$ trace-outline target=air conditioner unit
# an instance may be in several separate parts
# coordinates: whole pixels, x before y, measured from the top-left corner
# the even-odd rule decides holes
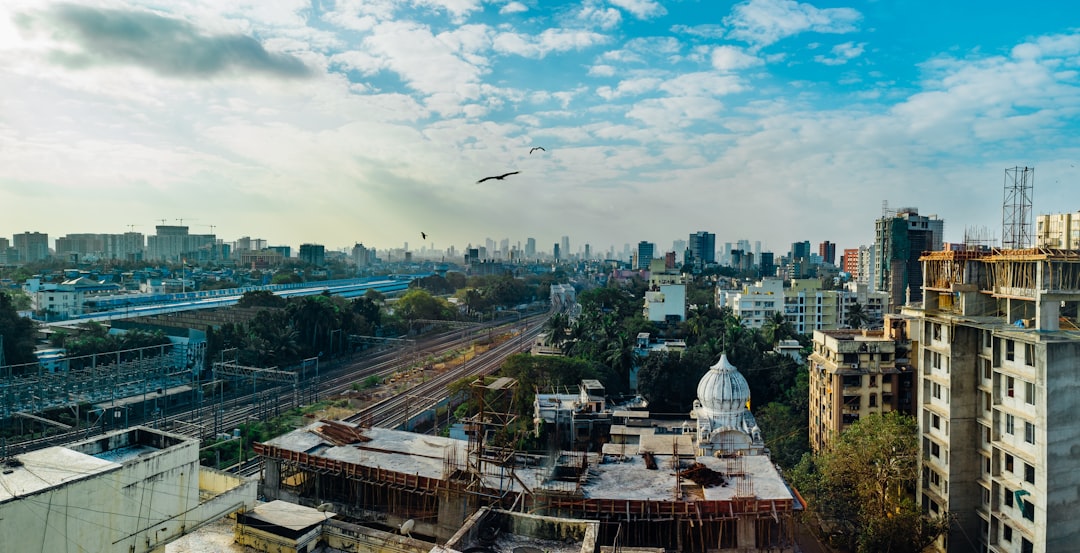
[[[860,367],[859,363],[852,363],[851,366],[852,369],[859,369]]]

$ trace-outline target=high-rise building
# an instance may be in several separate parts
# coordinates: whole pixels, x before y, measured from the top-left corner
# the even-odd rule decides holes
[[[809,241],[805,241],[799,242],[792,243],[790,252],[789,253],[789,260],[805,259],[809,259],[811,250]]]
[[[1080,457],[1077,453],[1076,413],[1080,411],[1080,394],[1076,394],[1080,346],[1077,311],[1080,301],[1080,258],[1061,250],[971,250],[934,251],[921,257],[925,277],[923,302],[904,307],[903,314],[915,317],[912,328],[918,368],[920,447],[917,503],[930,514],[948,513],[952,521],[949,533],[936,544],[936,551],[1051,552],[1076,550],[1080,531],[1074,515],[1080,504]]]
[[[875,290],[889,292],[891,311],[910,301],[917,302],[922,300],[922,268],[919,258],[925,252],[941,250],[943,245],[943,220],[934,216],[920,216],[916,208],[903,208],[893,216],[886,216],[876,220],[875,247]]]
[[[688,241],[688,247],[691,257],[690,262],[700,269],[707,265],[716,263],[715,253],[716,249],[715,234],[704,231],[700,231],[690,235]]]
[[[823,262],[831,265],[835,265],[836,244],[830,242],[827,240],[819,243],[819,254],[821,257]]]
[[[776,269],[774,261],[774,252],[762,252],[758,258],[759,272],[763,277],[775,276]]]
[[[853,280],[857,280],[859,275],[859,248],[852,248],[850,249],[844,249],[841,260],[841,270],[851,275]]]
[[[731,266],[731,252],[733,249],[733,244],[730,242],[725,242],[723,251],[721,253],[722,257],[720,261],[721,264],[727,266]]]
[[[561,254],[567,258],[571,257],[570,242],[569,236],[562,236],[560,241],[561,249]]]
[[[584,246],[584,259],[587,261],[592,259],[591,245],[587,243]]]
[[[303,262],[319,267],[325,266],[325,245],[306,243],[308,244],[301,244],[298,253],[298,259]]]
[[[646,241],[640,241],[638,244],[636,254],[636,261],[634,268],[638,270],[647,270],[654,256],[655,245]]]
[[[156,234],[147,237],[146,259],[161,260],[172,262],[179,262],[183,260],[194,261],[204,261],[218,258],[217,238],[212,234],[208,235],[197,235],[189,234],[189,227],[180,225],[157,225]]]
[[[526,239],[525,250],[525,256],[530,259],[536,259],[536,242],[535,238],[530,237]]]
[[[553,258],[557,261],[561,259],[560,243],[554,243],[553,246]]]
[[[26,263],[47,259],[50,255],[49,248],[48,234],[37,232],[24,232],[19,234],[14,234],[12,242],[13,246],[18,252],[19,262]]]

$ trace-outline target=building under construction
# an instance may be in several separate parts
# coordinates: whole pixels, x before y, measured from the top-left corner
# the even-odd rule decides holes
[[[919,413],[921,440],[919,503],[928,514],[949,513],[953,526],[936,545],[937,551],[1017,551],[1034,553],[1075,550],[1080,534],[1074,513],[1080,506],[1080,457],[1077,453],[1077,414],[1080,404],[1080,264],[1080,251],[1039,248],[1010,249],[975,248],[933,252],[922,255],[925,301],[905,307],[905,313],[916,318],[912,328],[918,343]]]
[[[266,462],[264,496],[314,505],[330,504],[334,511],[353,520],[395,528],[411,520],[411,534],[444,545],[480,507],[489,507],[534,515],[599,521],[597,546],[659,548],[682,551],[746,552],[751,551],[794,552],[794,515],[804,505],[783,480],[766,454],[756,422],[746,407],[750,395],[745,379],[724,357],[702,378],[691,417],[681,424],[621,431],[620,440],[592,453],[563,451],[547,455],[530,455],[491,443],[494,430],[509,423],[510,414],[483,410],[467,422],[469,440],[458,440],[380,428],[368,428],[335,421],[320,421],[254,447]],[[503,378],[481,388],[486,397],[510,393],[515,381]]]

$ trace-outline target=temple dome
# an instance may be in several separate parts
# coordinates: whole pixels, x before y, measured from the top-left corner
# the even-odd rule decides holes
[[[746,405],[750,398],[750,391],[747,381],[736,368],[728,360],[725,353],[720,359],[700,380],[697,389],[697,396],[701,406],[711,415],[742,412],[747,410]]]

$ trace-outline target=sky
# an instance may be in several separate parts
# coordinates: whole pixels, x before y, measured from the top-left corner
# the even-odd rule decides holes
[[[1035,214],[1080,211],[1080,3],[1053,1],[1004,2],[858,1],[454,0],[234,0],[87,1],[5,0],[0,6],[0,237],[33,230],[54,238],[70,233],[154,233],[155,224],[181,224],[229,242],[245,235],[279,245],[318,243],[333,249],[367,246],[442,249],[509,238],[513,245],[534,236],[541,251],[568,235],[574,253],[588,242],[596,252],[648,240],[663,249],[697,231],[715,232],[718,243],[746,238],[782,255],[795,241],[832,241],[841,249],[872,243],[874,221],[886,208],[914,207],[944,219],[946,241],[962,241],[965,234],[1000,240],[1007,168],[1034,167],[1033,206]],[[503,180],[477,180],[514,171]]]

